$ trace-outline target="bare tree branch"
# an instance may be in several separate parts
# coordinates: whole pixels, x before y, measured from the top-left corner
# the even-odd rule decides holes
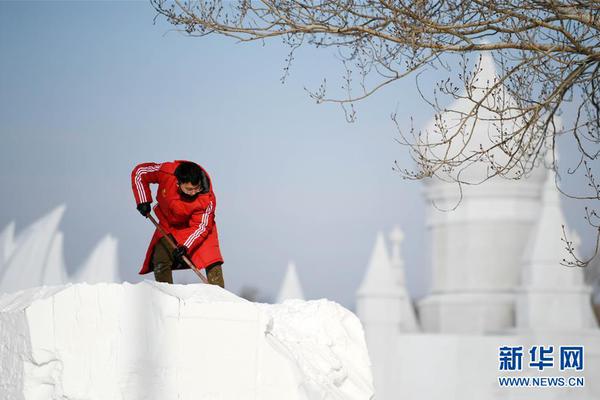
[[[411,74],[418,76],[429,67],[449,69],[447,58],[464,55],[457,82],[449,79],[437,83],[432,99],[426,99],[436,114],[433,131],[417,131],[411,128],[408,135],[401,130],[396,113],[391,116],[399,134],[398,143],[408,148],[417,170],[395,168],[405,180],[432,177],[456,182],[460,186],[477,184],[494,177],[518,179],[528,175],[551,150],[555,169],[556,136],[572,136],[580,153],[579,165],[569,175],[584,165],[591,193],[565,193],[573,198],[600,200],[600,191],[589,166],[600,154],[600,3],[596,0],[496,0],[491,2],[482,0],[227,0],[150,0],[157,14],[165,17],[172,25],[191,36],[222,35],[244,42],[279,38],[290,47],[282,80],[289,74],[295,50],[302,46],[337,49],[345,72],[342,85],[343,96],[328,96],[327,81],[308,94],[319,103],[328,102],[340,104],[348,121],[356,119],[354,103],[364,100],[385,87]],[[483,82],[479,60],[474,70],[469,70],[466,56],[475,53],[492,54],[499,71],[493,82]],[[566,103],[571,103],[576,111],[575,120],[566,127],[557,126],[557,119]],[[474,136],[476,123],[494,124],[496,132],[490,132],[485,143],[479,144]],[[443,98],[468,102],[470,109],[451,110],[440,105]],[[485,165],[488,174],[477,180],[464,172],[473,164]],[[596,229],[600,240],[600,229],[589,220],[598,214],[591,210],[585,218]],[[575,265],[585,265],[587,261],[576,259]],[[565,236],[567,247],[572,247]]]

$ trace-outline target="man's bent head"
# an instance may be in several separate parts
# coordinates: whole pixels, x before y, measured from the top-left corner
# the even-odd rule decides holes
[[[177,167],[174,172],[178,182],[177,184],[181,194],[189,198],[194,198],[200,193],[204,193],[208,191],[208,181],[202,170],[197,164],[190,162],[182,162]]]

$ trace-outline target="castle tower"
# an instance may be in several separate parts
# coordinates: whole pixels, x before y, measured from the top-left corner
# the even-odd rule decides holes
[[[453,180],[426,179],[424,194],[428,204],[426,220],[430,246],[432,278],[430,292],[419,304],[420,323],[425,332],[476,334],[514,327],[514,292],[521,280],[521,259],[525,245],[535,223],[539,212],[541,187],[543,183],[543,167],[537,166],[528,177],[515,180],[496,177],[479,184],[458,186]],[[518,129],[519,121],[509,118],[498,121],[499,116],[485,108],[494,109],[493,98],[484,98],[485,88],[498,80],[495,64],[491,56],[484,53],[481,60],[481,71],[476,84],[481,87],[474,90],[471,99],[461,98],[446,108],[468,114],[477,100],[486,106],[479,110],[477,119],[471,118],[466,125],[461,125],[455,113],[447,112],[441,116],[446,121],[447,133],[439,130],[439,118],[433,119],[425,129],[428,143],[441,142],[445,144],[428,148],[428,156],[441,158],[466,157],[481,147],[488,148],[498,141],[498,128],[507,131]],[[447,172],[448,177],[474,183],[480,182],[490,174],[490,164],[484,160],[474,160],[457,171]],[[492,153],[498,162],[507,156],[499,151]],[[510,103],[510,96],[505,92],[503,97]]]
[[[523,271],[522,284],[518,290],[516,314],[517,318],[517,328],[521,329],[546,331],[567,330],[571,331],[597,327],[591,301],[591,288],[584,283],[584,272],[582,268],[560,265],[563,259],[569,260],[572,256],[568,252],[563,237],[562,225],[564,225],[568,240],[573,241],[572,247],[576,250],[579,240],[575,232],[567,228],[565,218],[560,206],[560,194],[555,185],[555,171],[549,169],[543,190],[542,205],[537,224],[530,238],[522,261]]]
[[[392,364],[396,354],[393,350],[400,334],[401,320],[403,305],[406,300],[406,294],[399,283],[397,270],[393,269],[383,234],[379,231],[370,259],[365,276],[357,292],[357,314],[363,325],[365,332],[365,337],[372,364],[373,376],[377,397],[383,399],[392,398],[392,383],[395,378],[386,372]]]

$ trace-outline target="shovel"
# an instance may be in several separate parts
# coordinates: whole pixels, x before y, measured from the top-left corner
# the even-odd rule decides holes
[[[167,241],[173,250],[177,248],[177,244],[173,240],[165,231],[151,214],[148,214],[148,217],[162,235]],[[182,258],[186,265],[192,269],[200,279],[203,283],[208,284],[208,282],[206,278],[187,256],[183,256]]]

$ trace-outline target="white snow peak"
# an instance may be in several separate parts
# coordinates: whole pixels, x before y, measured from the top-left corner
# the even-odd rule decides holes
[[[304,296],[302,288],[298,277],[295,263],[291,260],[288,264],[285,276],[277,298],[277,303],[281,303],[289,299],[297,299],[304,300]]]
[[[104,237],[93,250],[83,266],[79,268],[73,276],[69,276],[64,259],[64,236],[59,227],[63,215],[66,209],[66,205],[61,205],[26,228],[15,239],[15,223],[11,222],[0,233],[0,293],[9,293],[24,289],[46,285],[60,285],[68,282],[107,283],[120,282],[117,249],[118,240],[109,234]]]
[[[380,295],[384,294],[393,295],[399,295],[401,291],[398,279],[397,271],[393,269],[386,245],[384,236],[382,232],[378,232],[376,240],[370,259],[365,276],[357,292],[358,296],[367,296],[375,294]]]
[[[12,292],[43,284],[52,285],[62,284],[66,282],[66,276],[63,258],[63,234],[57,229],[66,207],[60,206],[30,226],[18,236],[13,250],[3,266],[4,272],[1,277],[0,286],[0,292]]]
[[[337,304],[326,300],[311,301],[291,300],[282,305],[259,304],[246,301],[217,286],[209,285],[171,285],[146,281],[139,284],[80,284],[32,289],[0,297],[0,340],[2,344],[0,363],[0,398],[32,400],[62,399],[125,400],[141,399],[220,400],[263,399],[309,400],[318,399],[373,399],[372,377],[362,327],[356,316]]]
[[[120,282],[118,267],[118,241],[112,235],[108,234],[99,242],[81,268],[76,272],[72,278],[72,282],[101,283],[113,283]]]

